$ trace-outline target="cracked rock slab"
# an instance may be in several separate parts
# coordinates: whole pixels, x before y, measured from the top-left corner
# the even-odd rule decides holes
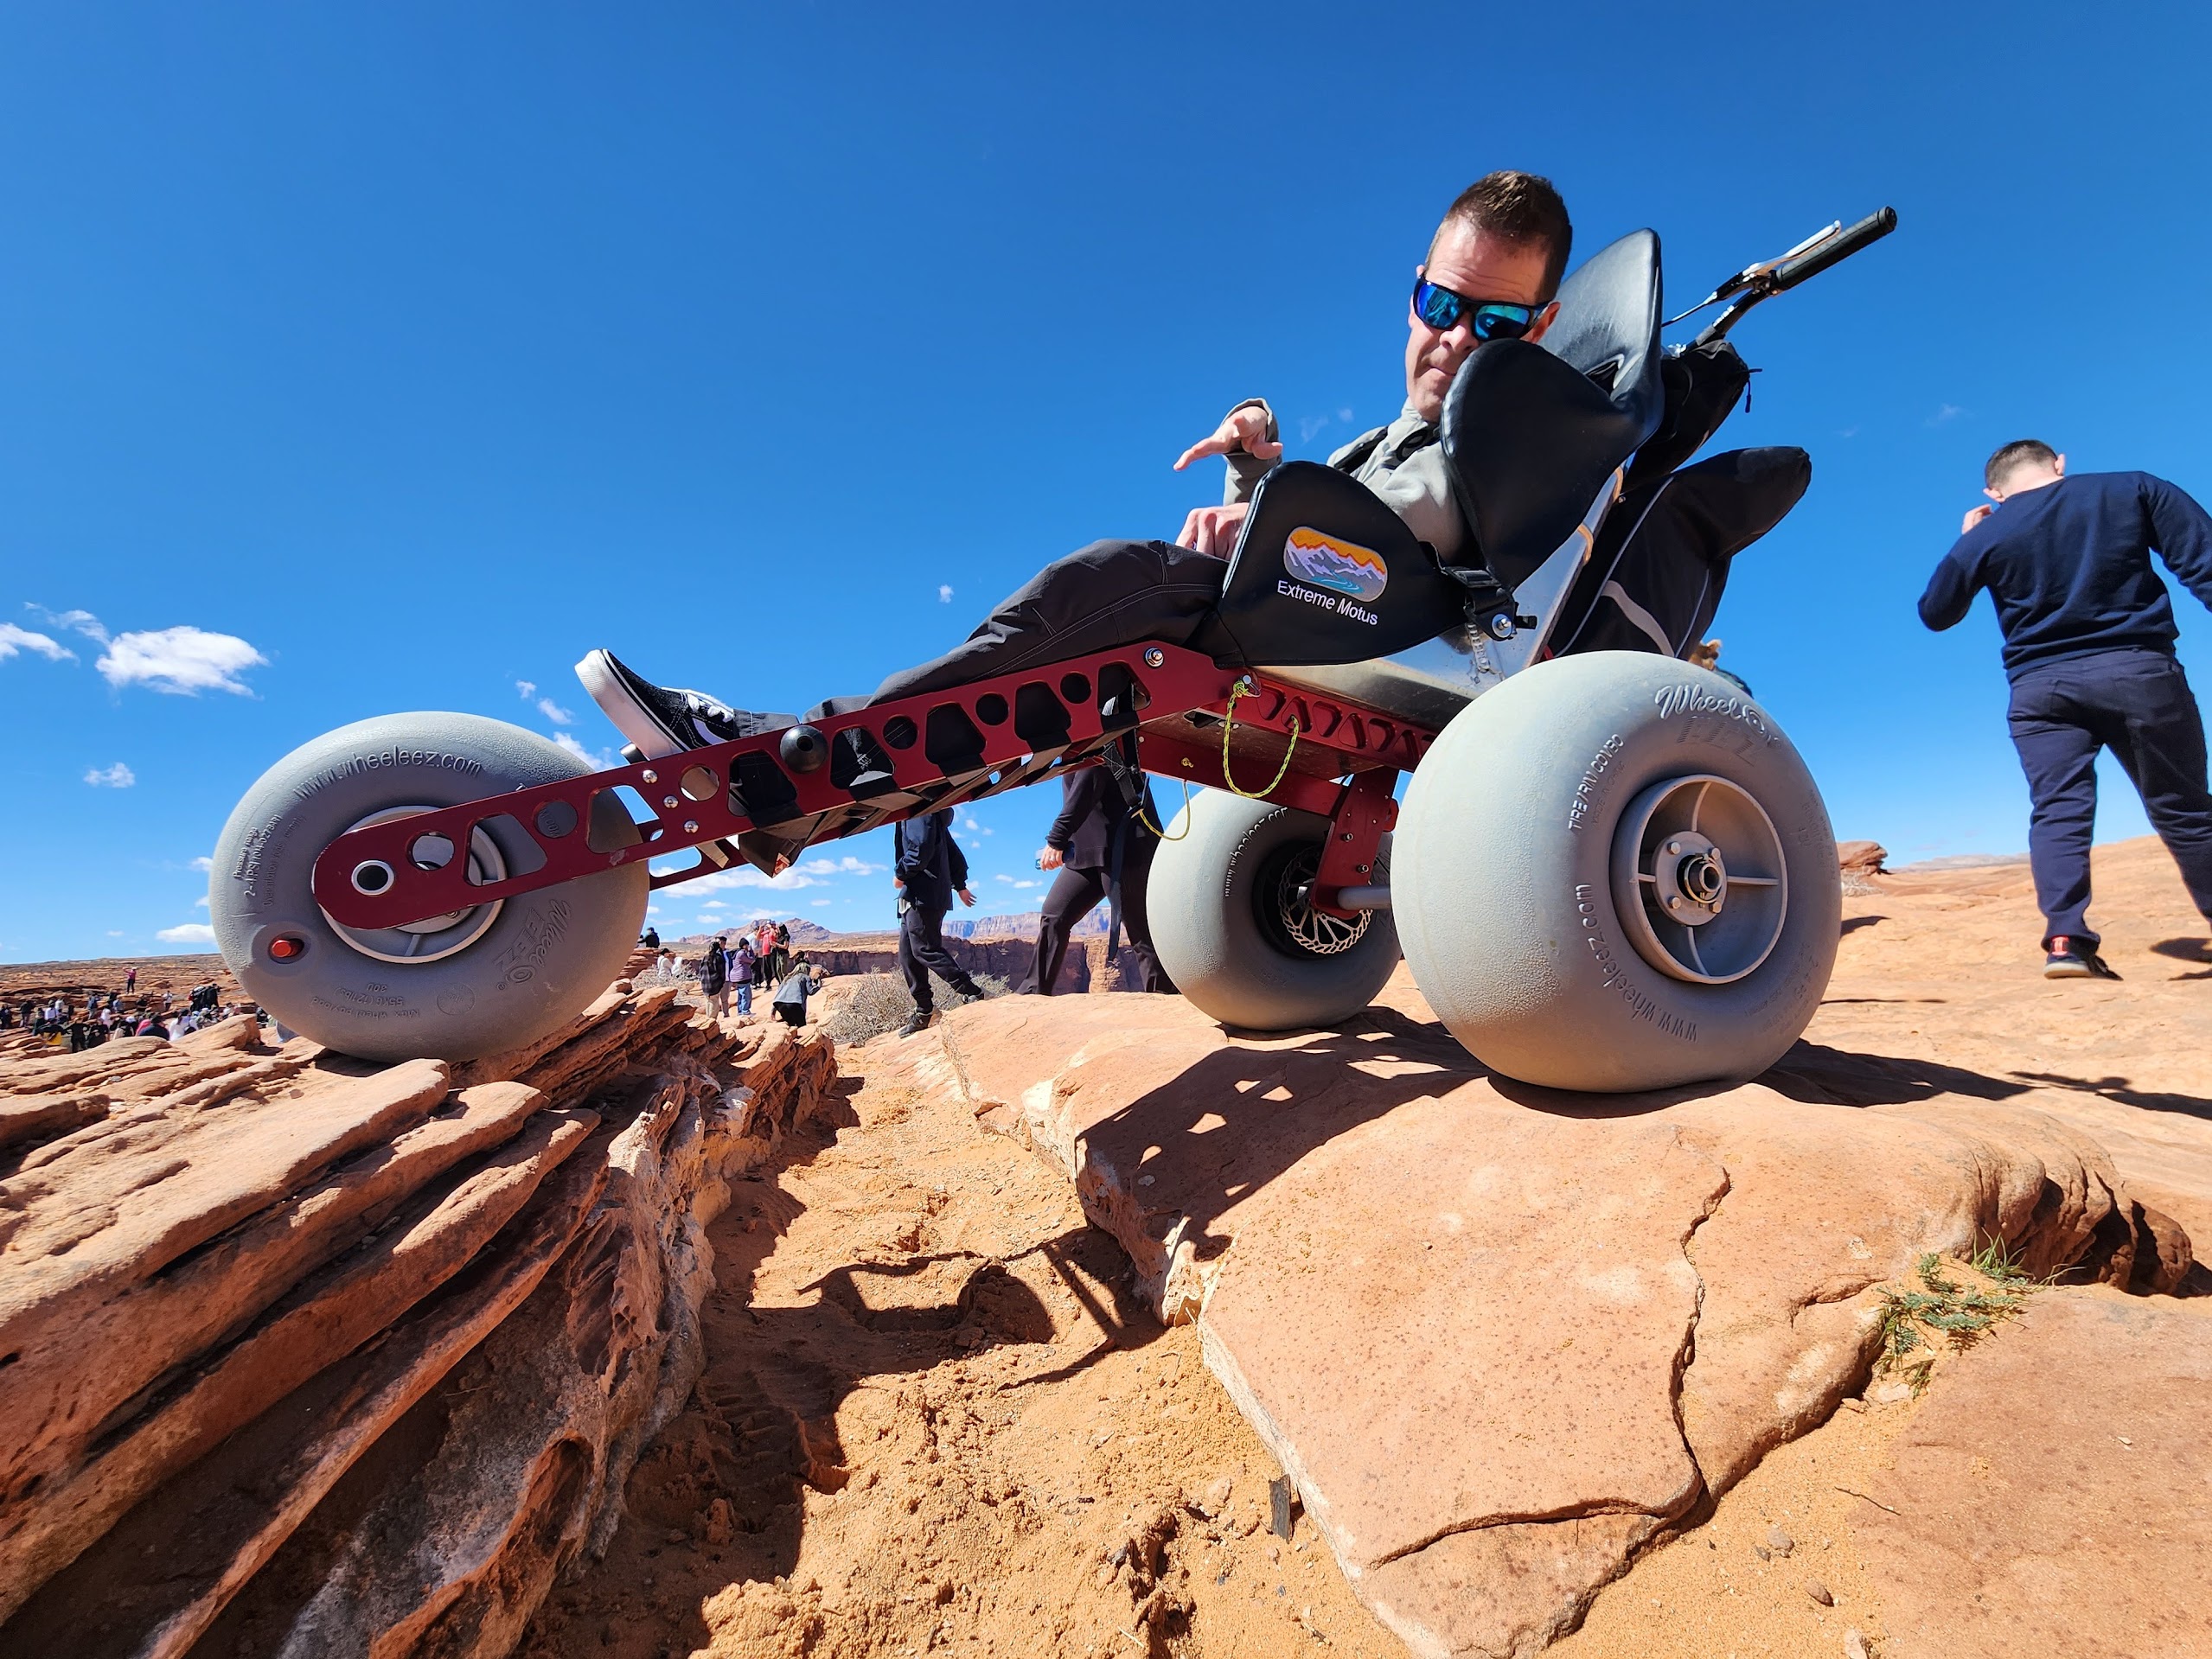
[[[2006,1103],[1939,1093],[1889,1107],[1796,1099],[1755,1083],[1630,1097],[1578,1096],[1491,1079],[1403,994],[1336,1030],[1264,1037],[1231,1035],[1176,999],[1132,995],[1103,999],[1007,999],[964,1008],[892,1057],[922,1087],[954,1091],[986,1126],[1016,1137],[1071,1180],[1089,1216],[1128,1250],[1139,1287],[1165,1320],[1198,1320],[1210,1365],[1282,1464],[1359,1595],[1420,1655],[1529,1656],[1557,1639],[1666,1523],[1820,1421],[1867,1375],[1878,1344],[1876,1294],[1929,1251],[1966,1251],[1996,1237],[2038,1271],[2151,1291],[2177,1284],[2191,1255],[2180,1228],[2136,1199],[2096,1141],[2055,1116],[2032,1090]],[[1829,1057],[1848,1084],[1855,1056]]]

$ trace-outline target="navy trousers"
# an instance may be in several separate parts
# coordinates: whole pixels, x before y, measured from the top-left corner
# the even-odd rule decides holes
[[[2094,763],[2100,748],[2109,748],[2140,794],[2150,821],[2176,860],[2193,903],[2212,922],[2212,794],[2208,794],[2206,739],[2198,708],[2179,662],[2162,653],[2131,648],[2061,660],[2023,673],[2012,684],[2009,721],[2031,795],[2030,856],[2048,937],[2064,935],[2094,943],[2100,936],[2085,922],[2091,895],[2090,852],[2096,796]]]
[[[951,954],[942,936],[944,909],[911,903],[902,915],[898,961],[917,1012],[925,1014],[933,1011],[934,996],[930,975],[932,969],[962,996],[981,995],[975,981]]]

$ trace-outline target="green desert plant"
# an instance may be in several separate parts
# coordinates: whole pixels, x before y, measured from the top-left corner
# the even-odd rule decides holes
[[[1968,1259],[1949,1262],[1934,1251],[1920,1256],[1914,1269],[1919,1287],[1883,1287],[1880,1292],[1880,1324],[1883,1349],[1877,1369],[1902,1378],[1916,1395],[1926,1388],[1940,1350],[1962,1349],[2020,1310],[2027,1291],[2035,1288],[2000,1240],[1991,1240]],[[1971,1274],[1985,1282],[1981,1286],[1965,1282],[1959,1273]]]

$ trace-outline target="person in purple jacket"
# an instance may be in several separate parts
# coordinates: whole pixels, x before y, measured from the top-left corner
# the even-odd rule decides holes
[[[2175,485],[2143,472],[2066,475],[2064,456],[2040,440],[2023,439],[2002,446],[1986,462],[1985,494],[1996,504],[1968,511],[1959,539],[1938,565],[1918,606],[1928,628],[1947,630],[1964,619],[1978,590],[1989,590],[2004,636],[2003,660],[2011,682],[2010,728],[2030,789],[2030,862],[2046,927],[2047,978],[2119,978],[2097,953],[2100,937],[2087,923],[2098,750],[2110,749],[2141,794],[2149,819],[2177,864],[2190,898],[2212,922],[2212,794],[2208,794],[2206,742],[2200,711],[2174,650],[2177,632],[2169,594],[2148,558],[2153,550],[2199,601],[2212,607],[2212,515]]]

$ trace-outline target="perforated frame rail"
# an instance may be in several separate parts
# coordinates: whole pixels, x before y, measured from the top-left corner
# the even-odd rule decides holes
[[[792,858],[807,847],[1005,792],[1096,761],[1108,745],[1137,731],[1140,764],[1154,774],[1222,788],[1220,738],[1174,717],[1230,718],[1231,691],[1243,681],[1233,718],[1247,734],[1267,734],[1274,754],[1293,734],[1341,769],[1333,778],[1289,769],[1273,792],[1244,789],[1332,820],[1346,816],[1353,840],[1332,833],[1333,867],[1367,865],[1391,814],[1377,810],[1375,776],[1356,789],[1338,779],[1380,774],[1382,808],[1390,808],[1388,778],[1417,763],[1435,733],[1371,708],[1240,671],[1178,646],[1136,644],[855,711],[787,730],[495,795],[355,830],[333,840],[316,860],[311,885],[319,905],[340,926],[389,928],[763,832]],[[511,859],[502,879],[472,881],[470,859],[453,856],[476,827],[500,818],[535,856]],[[726,858],[702,856],[683,867],[653,871],[655,890],[727,868]]]

